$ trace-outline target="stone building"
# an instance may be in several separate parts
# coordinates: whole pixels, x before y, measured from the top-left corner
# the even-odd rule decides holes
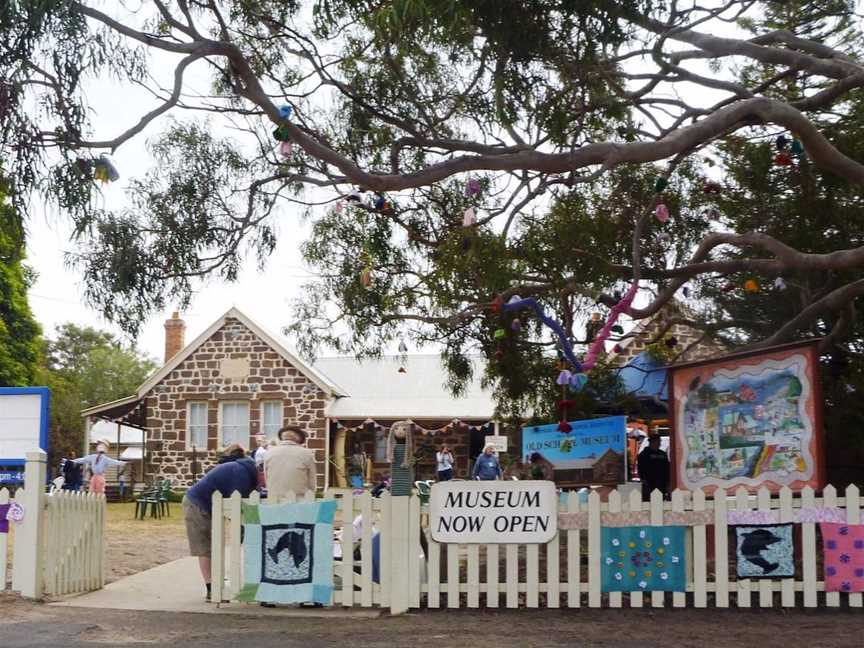
[[[692,320],[693,316],[683,304],[673,301],[664,306],[657,314],[637,324],[628,337],[621,341],[610,353],[610,357],[615,365],[622,366],[645,353],[652,344],[660,343],[673,338],[676,343],[671,350],[676,357],[675,362],[689,362],[719,356],[729,352],[727,347],[702,331],[682,322],[687,319]]]
[[[303,361],[279,340],[234,307],[186,346],[185,325],[176,312],[165,324],[165,363],[131,396],[82,411],[89,424],[103,419],[142,430],[145,436],[143,467],[145,481],[167,477],[178,487],[188,487],[217,461],[219,449],[233,442],[254,449],[257,437],[274,438],[280,426],[298,424],[308,431],[307,445],[315,450],[320,488],[343,482],[343,470],[335,471],[332,456],[352,452],[355,444],[370,457],[373,475],[387,472],[383,457],[387,429],[394,420],[411,419],[417,423],[418,448],[423,449],[442,441],[453,443],[459,470],[467,470],[471,445],[483,445],[472,436],[492,432],[491,422],[494,406],[490,394],[479,385],[479,373],[461,398],[453,398],[446,389],[446,378],[438,356],[414,356],[358,362],[352,358],[321,359],[315,366]],[[430,458],[420,462],[421,474],[426,475]]]
[[[178,487],[188,487],[217,461],[219,449],[232,442],[254,449],[257,437],[273,438],[281,426],[295,423],[309,431],[308,446],[315,450],[320,487],[346,485],[358,463],[363,463],[364,480],[377,479],[390,472],[385,457],[387,432],[394,421],[409,419],[415,423],[416,477],[423,480],[436,476],[435,452],[440,443],[447,443],[454,452],[456,477],[468,478],[473,460],[482,450],[486,436],[497,433],[492,394],[481,386],[482,360],[474,358],[474,377],[460,396],[454,398],[447,387],[447,376],[438,355],[393,356],[359,361],[351,357],[323,358],[312,364],[304,362],[283,343],[234,307],[186,346],[184,323],[176,312],[165,324],[165,364],[131,396],[82,411],[88,422],[102,420],[142,430],[145,439],[142,460],[144,481],[168,477]],[[639,326],[612,356],[618,365],[637,364],[671,312],[667,310]],[[665,370],[660,364],[621,371],[630,374],[641,395],[658,403],[665,416]],[[722,354],[722,347],[704,339],[685,358],[693,359]],[[667,334],[676,336],[681,346],[695,340],[699,332],[677,323]],[[521,433],[511,431],[510,456],[521,455]]]

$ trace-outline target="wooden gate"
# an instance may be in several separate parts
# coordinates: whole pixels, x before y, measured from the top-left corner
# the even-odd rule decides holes
[[[104,584],[103,564],[105,517],[105,496],[75,492],[60,492],[44,498],[44,592],[49,595],[62,595],[82,593],[100,589]]]

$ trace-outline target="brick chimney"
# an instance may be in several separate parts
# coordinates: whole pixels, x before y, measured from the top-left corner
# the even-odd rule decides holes
[[[164,324],[165,330],[165,353],[164,362],[166,363],[185,347],[185,332],[186,326],[184,321],[180,319],[179,312],[175,311],[170,319],[166,320]]]

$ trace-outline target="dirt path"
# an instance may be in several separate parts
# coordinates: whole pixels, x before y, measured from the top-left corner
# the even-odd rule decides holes
[[[181,508],[179,504],[170,504],[170,515],[159,519],[147,518],[143,520],[134,520],[134,504],[111,504],[107,505],[105,570],[106,582],[112,582],[121,578],[188,555]]]
[[[485,648],[565,646],[620,646],[638,648],[681,646],[708,646],[712,648],[785,647],[792,643],[813,648],[860,648],[863,616],[862,611],[690,610],[600,610],[428,611],[394,618],[346,619],[335,612],[332,618],[269,617],[100,611],[50,607],[0,595],[0,634],[4,648],[56,645],[71,648],[99,645],[136,646],[183,646],[187,648],[253,646],[260,648],[312,648],[335,645],[362,648],[435,646]]]

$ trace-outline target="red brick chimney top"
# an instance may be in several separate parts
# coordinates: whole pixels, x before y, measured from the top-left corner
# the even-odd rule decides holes
[[[185,345],[185,331],[186,327],[185,323],[180,317],[179,312],[175,311],[170,319],[166,320],[164,325],[165,329],[165,353],[164,362],[166,363],[178,353],[182,350]]]

